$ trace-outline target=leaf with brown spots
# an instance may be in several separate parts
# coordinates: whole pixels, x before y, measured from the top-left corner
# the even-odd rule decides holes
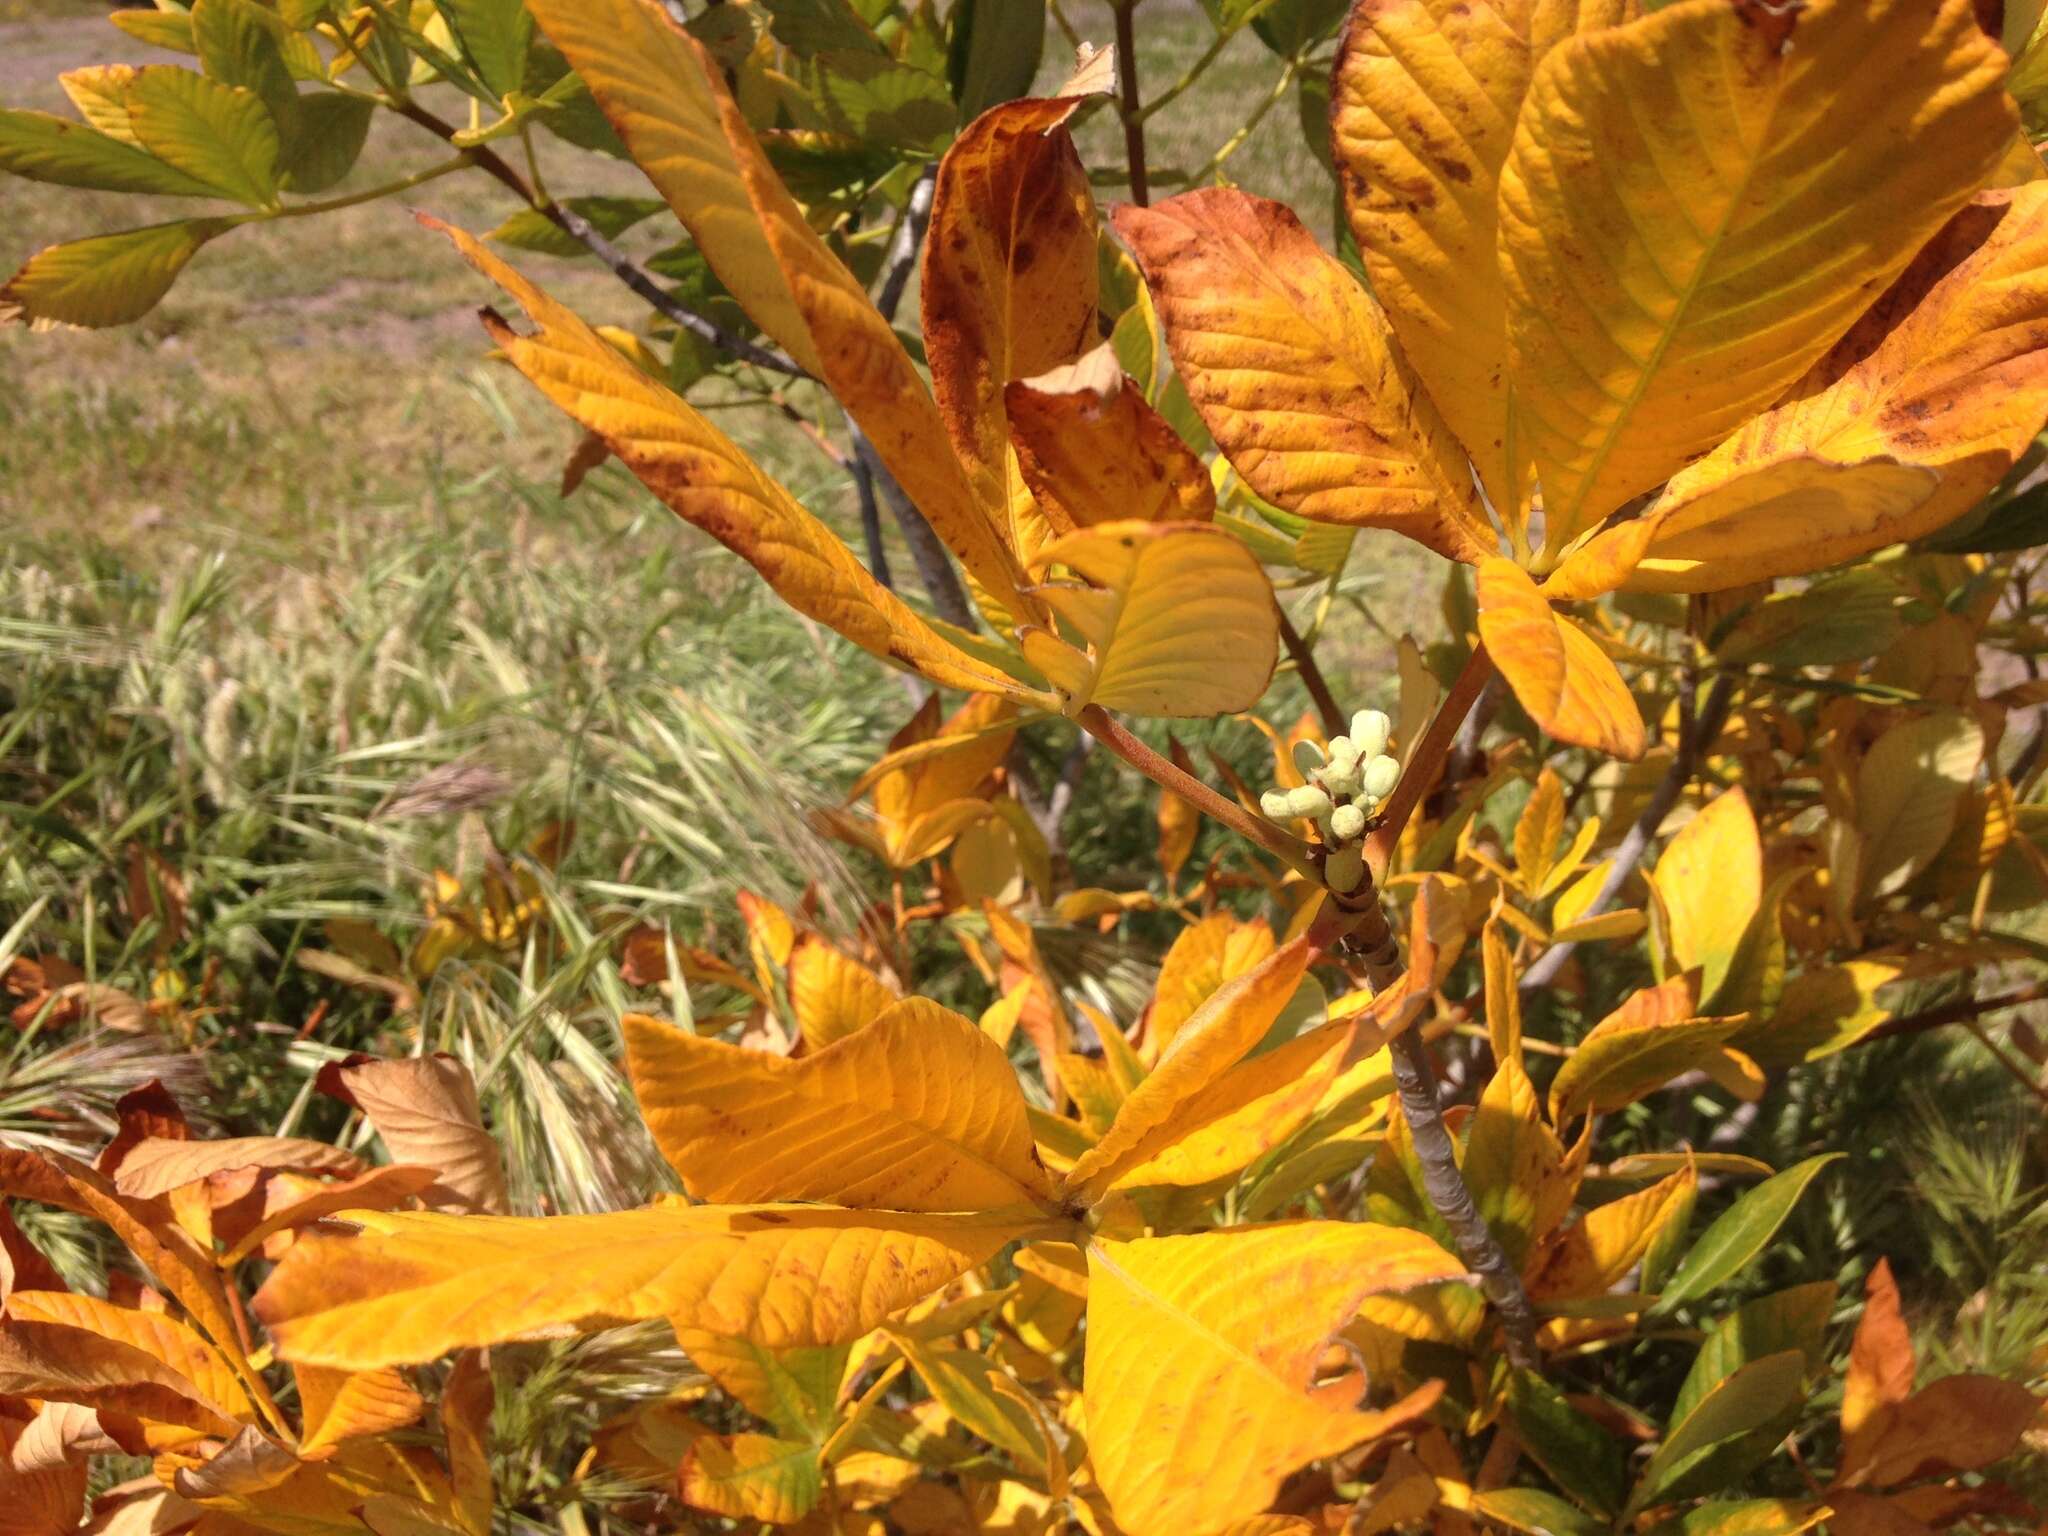
[[[1536,68],[1500,180],[1499,222],[1515,424],[1541,479],[1547,548],[1559,552],[1632,496],[1655,487],[1772,403],[1821,357],[2003,158],[2016,113],[2001,87],[2006,55],[1977,28],[1967,0],[1814,0],[1793,10],[1693,1],[1560,44]]]
[[[1476,561],[1495,547],[1495,536],[1483,516],[1466,456],[1398,349],[1378,303],[1284,206],[1227,188],[1186,193],[1154,208],[1119,207],[1113,221],[1144,269],[1177,368],[1197,410],[1226,457],[1258,494],[1288,510],[1325,522],[1395,530],[1455,560]]]
[[[1506,311],[1496,251],[1498,183],[1532,71],[1550,49],[1572,35],[1618,24],[1638,9],[1634,0],[1358,0],[1345,30],[1332,79],[1331,141],[1348,219],[1374,288],[1411,363],[1472,458],[1497,510],[1517,518],[1522,510],[1524,465],[1511,464],[1512,432],[1506,361]]]
[[[485,323],[511,362],[563,410],[605,439],[616,456],[677,513],[749,561],[794,609],[831,627],[862,648],[947,686],[1036,698],[1029,689],[949,643],[870,575],[846,546],[693,407],[633,366],[586,324],[460,230],[427,220],[450,238],[472,264],[511,293],[541,329],[524,337],[492,313]]]
[[[1138,384],[1124,373],[1112,345],[1105,343],[1076,362],[1007,385],[1005,396],[1011,434],[1024,480],[1050,524],[1062,533],[1112,520],[1208,521],[1215,512],[1215,493],[1208,470],[1167,421],[1146,400]]]

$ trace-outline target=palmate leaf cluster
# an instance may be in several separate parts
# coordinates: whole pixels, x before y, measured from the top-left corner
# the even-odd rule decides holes
[[[488,237],[421,216],[526,316],[483,311],[489,343],[581,429],[570,486],[610,458],[802,615],[912,678],[923,703],[813,826],[873,881],[816,880],[792,903],[737,889],[724,941],[621,906],[619,875],[573,887],[566,821],[428,878],[409,947],[369,924],[329,925],[315,973],[388,1000],[402,1054],[331,1053],[307,1088],[342,1135],[209,1134],[162,1083],[136,1085],[96,1134],[0,1151],[0,1189],[34,1216],[1,1225],[0,1418],[23,1529],[482,1535],[509,1523],[872,1531],[1764,1533],[2023,1529],[2038,1522],[2039,1342],[1992,1316],[2039,1316],[2015,1255],[2039,1252],[2041,1040],[2025,1022],[2047,906],[2034,444],[2048,416],[2048,194],[2026,125],[2037,16],[1990,28],[1968,0],[1432,5],[1225,7],[1217,47],[1248,28],[1324,101],[1346,237],[1327,250],[1298,213],[1221,182],[1150,202],[1132,59],[1088,48],[1037,96],[1038,9],[723,5],[682,21],[653,0],[327,6],[203,0],[122,23],[200,63],[67,75],[82,120],[0,115],[0,165],[41,180],[239,206],[35,255],[3,292],[14,319],[117,324],[158,302],[193,251],[241,225],[323,212],[372,112],[394,111],[457,153],[374,197],[480,169],[526,204]],[[920,550],[917,604],[689,398],[714,366],[753,390],[815,382],[846,428],[803,420]],[[2031,1097],[1999,1148],[1922,1129],[1908,1174],[1939,1237],[1932,1255],[1898,1251],[1877,1138],[1844,1111],[1950,1029]],[[1448,561],[1442,633],[1405,641],[1385,713],[1341,710],[1315,660],[1348,561],[1403,536]],[[18,924],[0,947],[24,1027],[204,1028],[204,995],[110,996],[66,955],[24,952]],[[1114,879],[1067,844],[1088,747],[1157,783],[1156,868]],[[538,129],[634,162],[658,197],[555,200],[506,153]],[[602,260],[652,309],[640,328],[591,325],[492,247]],[[126,900],[137,948],[183,931],[180,873],[137,843]],[[33,1238],[54,1213],[129,1257],[98,1294],[74,1288]],[[1965,1324],[1917,1345],[1894,1267],[1978,1289]],[[1134,200],[1101,215],[1077,134],[1115,112]],[[1206,763],[1125,723],[1161,717],[1242,731],[1259,750]],[[1340,827],[1325,789],[1364,751],[1379,777]],[[1270,702],[1282,651],[1316,707],[1290,723]],[[685,236],[640,262],[617,247],[674,215]],[[475,105],[461,128],[420,98],[453,88]],[[483,804],[450,773],[408,794]],[[919,253],[916,334],[895,315]],[[233,813],[226,775],[190,803]],[[517,981],[440,991],[454,971]]]

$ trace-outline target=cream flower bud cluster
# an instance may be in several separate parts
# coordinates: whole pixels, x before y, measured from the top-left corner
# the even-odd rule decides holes
[[[1329,886],[1343,894],[1356,889],[1365,874],[1361,840],[1375,813],[1392,793],[1400,777],[1400,763],[1385,751],[1391,732],[1391,719],[1380,710],[1364,709],[1352,716],[1349,733],[1332,738],[1326,750],[1307,740],[1294,746],[1294,763],[1308,782],[1296,789],[1267,791],[1261,798],[1261,810],[1273,821],[1304,819],[1315,822],[1327,853],[1323,870]]]

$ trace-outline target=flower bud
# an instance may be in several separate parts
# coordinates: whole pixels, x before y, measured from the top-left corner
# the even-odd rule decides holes
[[[1338,849],[1327,857],[1323,866],[1324,881],[1330,888],[1342,894],[1347,894],[1357,888],[1363,880],[1364,872],[1363,850],[1354,845]]]
[[[1349,737],[1338,735],[1330,740],[1328,756],[1333,765],[1344,766],[1356,763],[1361,756],[1358,746]]]
[[[1391,719],[1383,712],[1376,709],[1364,709],[1355,713],[1351,721],[1350,738],[1362,756],[1368,759],[1381,754],[1391,734]]]
[[[1367,762],[1362,772],[1362,792],[1373,801],[1383,800],[1392,793],[1401,775],[1400,763],[1392,757],[1380,755]]]
[[[1277,821],[1290,819],[1289,798],[1286,791],[1269,790],[1262,793],[1260,800],[1260,808],[1267,818]]]
[[[1311,785],[1289,791],[1286,798],[1289,813],[1293,816],[1303,818],[1316,818],[1329,814],[1334,805],[1329,794],[1319,787]]]
[[[1362,834],[1365,824],[1365,813],[1354,805],[1347,804],[1336,806],[1330,817],[1330,826],[1335,839],[1341,842],[1350,841]]]
[[[1341,768],[1334,764],[1324,767],[1314,777],[1316,782],[1326,789],[1334,799],[1348,798],[1358,793],[1360,785],[1360,772],[1358,763],[1354,762]]]
[[[1314,773],[1325,763],[1325,756],[1322,748],[1312,741],[1304,740],[1295,743],[1292,749],[1292,759],[1298,771],[1305,777]]]

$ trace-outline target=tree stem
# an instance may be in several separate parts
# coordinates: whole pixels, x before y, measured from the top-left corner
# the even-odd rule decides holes
[[[1149,203],[1149,193],[1143,115],[1137,69],[1137,53],[1133,20],[1137,0],[1114,0],[1113,7],[1121,112],[1124,134],[1129,185],[1132,202],[1142,207]]]
[[[1326,736],[1333,737],[1346,731],[1347,718],[1335,698],[1315,659],[1312,647],[1292,624],[1283,608],[1276,604],[1280,637],[1318,711]]]
[[[1322,886],[1322,875],[1310,857],[1308,846],[1279,826],[1245,810],[1149,747],[1099,706],[1088,705],[1077,719],[1081,727],[1118,757],[1161,786],[1300,872],[1318,887]]]
[[[1509,1361],[1519,1369],[1540,1369],[1534,1312],[1521,1280],[1480,1213],[1458,1167],[1454,1147],[1445,1124],[1433,1067],[1418,1027],[1397,1034],[1388,1046],[1401,1104],[1411,1133],[1427,1196],[1450,1229],[1460,1257],[1479,1279],[1480,1287],[1501,1318]]]
[[[1475,645],[1444,701],[1413,750],[1406,754],[1402,774],[1364,848],[1368,872],[1375,886],[1382,882],[1402,833],[1414,810],[1439,778],[1465,719],[1495,673],[1495,668],[1483,645]]]

